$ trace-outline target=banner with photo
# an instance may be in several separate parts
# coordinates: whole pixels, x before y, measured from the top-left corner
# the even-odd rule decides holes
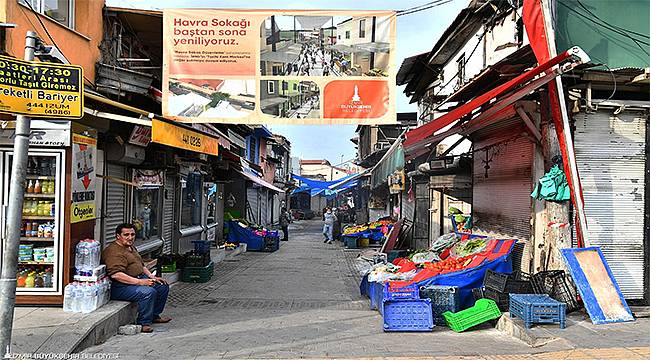
[[[396,88],[395,39],[395,11],[281,10],[183,9],[165,9],[163,21],[164,60],[163,83],[163,116],[182,122],[209,123],[269,124],[389,124],[396,123],[395,108]]]

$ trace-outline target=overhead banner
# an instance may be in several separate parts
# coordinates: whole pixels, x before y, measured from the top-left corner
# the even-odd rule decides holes
[[[202,123],[281,124],[396,124],[395,105],[396,90],[395,39],[395,11],[281,10],[185,9],[165,9],[163,20],[164,61],[163,68],[163,115],[176,121]]]
[[[152,119],[152,141],[158,143],[178,148],[210,155],[218,155],[218,139],[163,121]]]
[[[80,118],[84,115],[83,106],[83,68],[75,65],[23,61],[7,56],[0,56],[0,113],[21,114],[36,117],[59,118]]]

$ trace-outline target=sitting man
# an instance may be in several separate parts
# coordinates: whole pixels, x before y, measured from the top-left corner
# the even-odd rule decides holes
[[[102,252],[102,260],[105,265],[108,276],[112,279],[111,290],[111,299],[138,302],[138,313],[137,324],[142,326],[142,332],[149,333],[153,332],[152,323],[167,323],[172,319],[160,317],[167,301],[169,286],[165,280],[159,277],[155,277],[144,265],[141,257],[133,245],[136,236],[135,225],[127,223],[116,226],[116,240],[105,248]]]

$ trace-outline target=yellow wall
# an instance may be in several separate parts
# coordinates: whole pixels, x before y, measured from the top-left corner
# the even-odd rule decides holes
[[[0,0],[0,18],[5,15],[5,22],[18,24],[16,28],[7,30],[6,41],[6,52],[22,60],[24,52],[25,35],[28,30],[35,31],[46,44],[51,45],[51,41],[38,21],[38,15],[61,51],[72,64],[83,66],[84,76],[94,82],[95,70],[95,63],[99,60],[100,54],[99,45],[102,39],[103,31],[103,23],[102,12],[104,5],[104,0],[79,0],[75,1],[74,31],[44,15],[33,12],[26,6],[19,4],[17,0]]]

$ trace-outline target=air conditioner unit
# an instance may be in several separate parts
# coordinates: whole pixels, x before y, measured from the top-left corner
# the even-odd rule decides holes
[[[468,173],[471,168],[471,159],[466,156],[448,156],[434,159],[429,162],[427,167],[426,172],[433,175],[437,174],[441,175],[445,174],[458,173],[467,171]]]
[[[107,162],[108,161],[127,164],[138,165],[142,163],[145,159],[145,148],[129,144],[121,145],[117,143],[110,143],[106,145],[105,154]]]

